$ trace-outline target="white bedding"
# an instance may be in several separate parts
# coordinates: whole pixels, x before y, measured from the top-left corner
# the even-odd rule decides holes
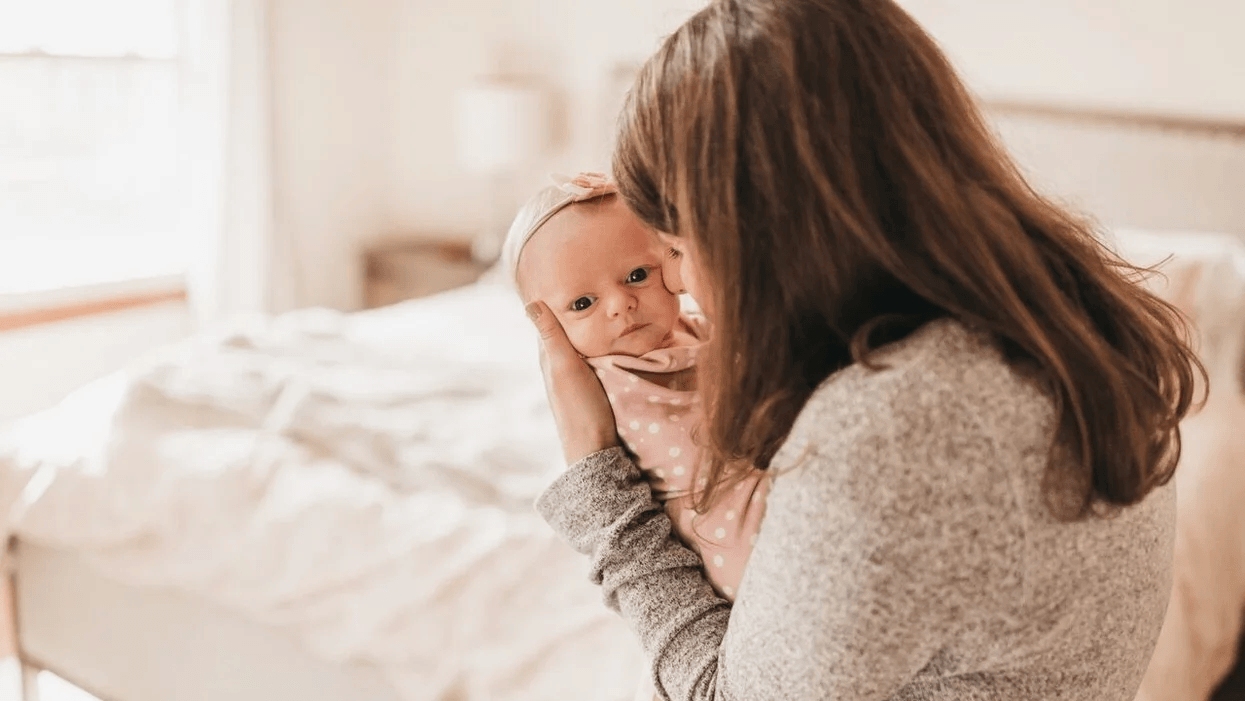
[[[560,465],[560,453],[540,381],[534,336],[511,291],[485,282],[446,295],[352,316],[313,310],[198,338],[80,391],[55,408],[0,431],[0,505],[9,505],[18,534],[29,541],[76,552],[103,572],[127,584],[174,588],[223,604],[265,623],[288,630],[323,658],[376,663],[408,699],[631,699],[641,661],[630,631],[600,602],[599,591],[586,580],[586,561],[557,541],[530,505]]]

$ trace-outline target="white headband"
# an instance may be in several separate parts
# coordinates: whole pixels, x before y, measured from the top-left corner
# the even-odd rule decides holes
[[[517,283],[518,264],[523,248],[540,227],[561,210],[572,204],[593,200],[617,192],[616,184],[605,174],[593,172],[583,172],[573,177],[554,174],[550,176],[554,184],[543,189],[534,196],[520,209],[507,234],[502,251],[502,262],[509,274],[511,281]]]

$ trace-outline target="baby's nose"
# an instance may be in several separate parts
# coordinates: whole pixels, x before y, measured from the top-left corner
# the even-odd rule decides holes
[[[627,293],[620,293],[613,296],[610,301],[610,313],[615,316],[635,310],[638,303],[634,295]]]

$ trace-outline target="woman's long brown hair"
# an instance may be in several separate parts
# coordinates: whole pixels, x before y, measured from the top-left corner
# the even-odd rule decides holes
[[[934,41],[892,0],[716,0],[676,31],[642,69],[624,108],[613,167],[628,206],[653,228],[693,240],[698,268],[711,287],[714,334],[703,371],[705,474],[712,486],[729,480],[732,465],[751,464],[766,469],[811,393],[829,374],[854,362],[868,362],[871,351],[936,318],[951,318],[994,334],[1010,361],[1038,369],[1059,411],[1057,443],[1071,459],[1053,460],[1045,483],[1052,510],[1066,519],[1137,502],[1173,475],[1180,451],[1179,422],[1194,402],[1195,373],[1205,376],[1177,310],[1137,284],[1145,271],[1124,263],[1098,243],[1091,226],[1032,190],[988,127],[977,106]],[[711,489],[699,503],[703,509],[715,496]]]

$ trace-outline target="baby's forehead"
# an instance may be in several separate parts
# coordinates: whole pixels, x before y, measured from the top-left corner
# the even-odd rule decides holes
[[[549,282],[554,273],[567,273],[556,277],[578,277],[577,272],[586,275],[606,269],[612,264],[625,265],[632,258],[660,255],[660,241],[620,202],[574,204],[554,215],[532,235],[519,256],[517,272],[521,290],[538,280]]]
[[[644,253],[660,245],[656,235],[649,230],[622,204],[583,203],[570,206],[554,215],[537,230],[525,246],[521,261],[531,253],[533,259],[556,259],[562,254],[587,252],[601,258],[622,253]]]

